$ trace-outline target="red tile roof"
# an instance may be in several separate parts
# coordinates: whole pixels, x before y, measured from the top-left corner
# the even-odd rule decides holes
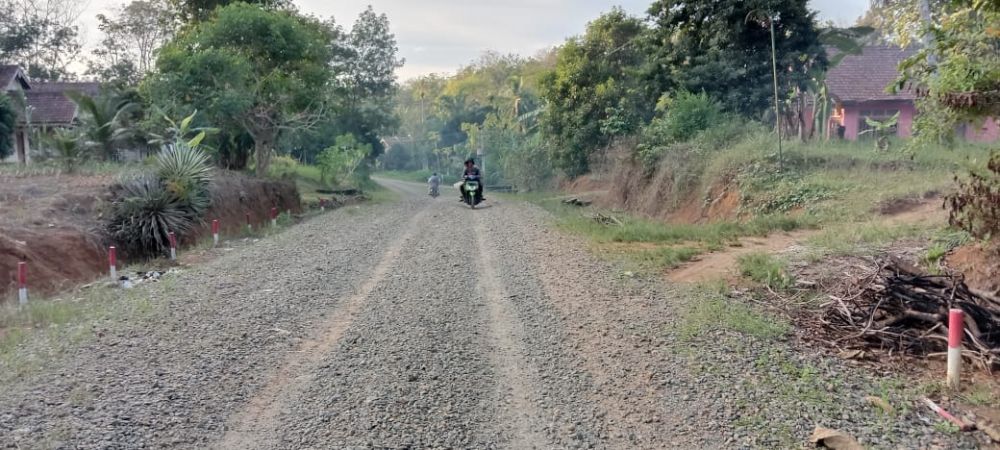
[[[19,66],[13,65],[0,65],[0,89],[4,89],[12,83],[16,77],[20,77],[20,81],[23,87],[27,88],[28,82],[27,78],[24,74]]]
[[[912,92],[906,91],[894,95],[886,93],[886,87],[895,82],[899,74],[898,69],[899,63],[915,54],[917,50],[911,49],[903,49],[893,46],[873,46],[865,47],[861,55],[847,55],[835,66],[828,71],[826,81],[831,97],[838,101],[845,103],[885,100],[912,100],[916,98]]]
[[[77,105],[60,91],[44,92],[46,91],[36,92],[34,90],[24,91],[28,106],[31,112],[31,123],[38,125],[67,125],[72,124],[77,115]]]
[[[100,94],[101,86],[99,82],[36,82],[31,85],[31,90],[35,92],[59,92],[76,91],[91,96],[96,96]]]

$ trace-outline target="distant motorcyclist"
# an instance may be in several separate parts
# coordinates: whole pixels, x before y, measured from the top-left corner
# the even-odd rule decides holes
[[[429,194],[433,196],[438,196],[439,187],[441,183],[441,178],[436,172],[428,179],[429,189]]]
[[[477,191],[476,192],[477,197],[481,200],[486,200],[483,196],[483,184],[481,180],[481,170],[475,165],[475,161],[472,157],[465,161],[465,168],[462,177],[463,183],[466,181],[475,181],[479,182]],[[465,201],[461,197],[459,201]]]

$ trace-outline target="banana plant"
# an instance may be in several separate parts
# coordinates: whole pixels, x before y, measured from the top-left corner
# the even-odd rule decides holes
[[[879,120],[869,118],[865,118],[865,122],[870,128],[860,133],[859,136],[871,133],[876,137],[875,146],[875,151],[884,151],[888,150],[890,143],[887,132],[898,124],[900,113],[898,112],[890,118]]]
[[[196,109],[193,113],[177,122],[161,112],[161,117],[167,124],[165,135],[150,134],[152,138],[149,142],[154,145],[169,145],[177,142],[181,142],[190,147],[198,147],[208,135],[218,133],[220,129],[211,127],[196,127],[192,126],[194,120],[198,112]]]

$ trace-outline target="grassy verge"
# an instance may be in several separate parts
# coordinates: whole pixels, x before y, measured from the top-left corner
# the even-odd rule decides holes
[[[730,221],[707,224],[670,224],[636,217],[625,213],[584,209],[563,204],[560,198],[548,193],[505,194],[504,197],[532,202],[551,212],[555,218],[555,225],[560,229],[586,238],[594,244],[598,253],[614,256],[636,265],[638,270],[660,270],[677,266],[692,259],[705,252],[718,250],[730,245],[738,245],[741,237],[764,236],[776,232],[785,232],[814,226],[808,220],[792,216],[778,215],[763,216],[744,222]],[[608,224],[594,219],[596,213],[613,217],[620,223]]]
[[[0,384],[4,384],[40,369],[48,360],[68,353],[82,343],[94,338],[103,328],[112,328],[149,315],[158,307],[146,287],[123,289],[95,282],[93,286],[51,298],[32,298],[25,307],[6,305],[0,308],[0,364],[5,370],[0,371]],[[168,273],[157,283],[159,292],[169,292],[174,287],[174,279]],[[25,345],[30,340],[32,345]]]

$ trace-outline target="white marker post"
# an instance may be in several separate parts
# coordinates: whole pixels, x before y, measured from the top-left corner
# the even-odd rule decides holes
[[[321,212],[325,212],[325,199],[320,199],[319,202]]]
[[[110,276],[112,281],[118,281],[117,270],[117,261],[116,246],[110,246],[108,256],[109,266],[109,270]]]
[[[170,260],[175,262],[176,258],[176,252],[177,242],[175,233],[171,231],[172,232],[168,232],[168,237],[170,248]]]
[[[27,278],[27,263],[21,260],[18,264],[18,283],[19,287],[18,291],[19,305],[22,306],[26,305],[28,301]]]
[[[213,246],[213,247],[217,247],[219,243],[219,233],[220,223],[217,219],[212,221]]]
[[[277,227],[278,210],[276,207],[272,207],[270,212],[271,218],[271,223],[272,227]]]
[[[947,385],[956,390],[960,384],[960,379],[962,360],[961,354],[962,350],[962,342],[964,331],[964,312],[960,309],[951,309],[949,315],[949,342],[947,354]]]
[[[249,212],[247,213],[246,214],[246,224],[247,230],[248,232],[252,232],[251,214]]]

